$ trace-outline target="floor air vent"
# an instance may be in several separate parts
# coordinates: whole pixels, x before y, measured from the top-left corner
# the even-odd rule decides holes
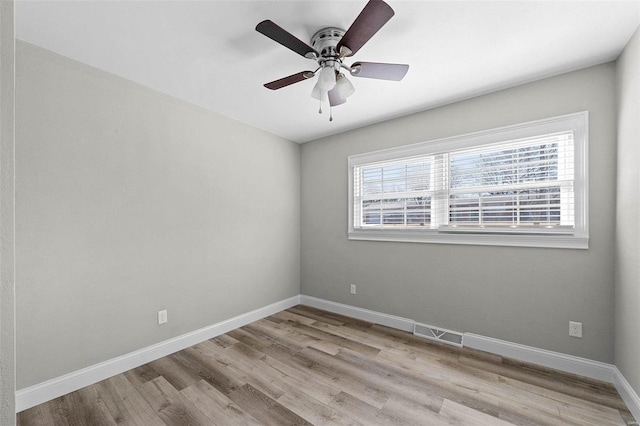
[[[459,347],[463,347],[463,334],[461,333],[435,327],[423,324],[414,324],[414,335],[447,344]]]

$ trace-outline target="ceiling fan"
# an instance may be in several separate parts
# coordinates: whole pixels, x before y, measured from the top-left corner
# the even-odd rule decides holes
[[[319,100],[321,105],[323,101],[328,101],[331,107],[343,104],[356,89],[341,71],[346,69],[351,76],[396,81],[400,81],[407,73],[409,65],[371,62],[356,62],[349,66],[343,63],[344,59],[352,56],[379,30],[384,26],[394,14],[393,9],[382,0],[370,0],[347,31],[334,27],[327,27],[317,31],[312,37],[310,46],[270,20],[261,21],[256,27],[257,31],[304,57],[316,61],[318,66],[314,71],[304,71],[264,84],[267,89],[275,90],[318,76],[317,82],[312,91],[311,96]],[[319,113],[323,113],[320,105]],[[330,116],[330,122],[334,117]]]

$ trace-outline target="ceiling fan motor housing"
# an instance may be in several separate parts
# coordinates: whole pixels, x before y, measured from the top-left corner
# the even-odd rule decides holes
[[[333,27],[327,27],[316,32],[311,39],[311,45],[320,55],[319,62],[323,62],[328,59],[338,59],[339,53],[336,48],[338,43],[345,33],[345,31],[339,28]]]

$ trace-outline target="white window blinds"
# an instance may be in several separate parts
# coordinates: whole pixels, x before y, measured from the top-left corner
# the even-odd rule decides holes
[[[432,158],[427,156],[396,161],[389,161],[378,164],[373,164],[358,168],[355,178],[358,182],[356,196],[359,201],[357,204],[356,227],[415,227],[430,226],[431,222],[432,175]]]
[[[488,244],[502,244],[499,240],[486,237],[471,240],[459,235],[523,235],[522,240],[511,239],[507,245],[524,245],[586,248],[588,239],[587,190],[587,165],[588,115],[584,112],[473,134],[358,155],[349,157],[350,173],[350,214],[349,237],[359,239],[468,243],[472,241],[492,241]],[[536,236],[556,235],[558,240],[549,246]]]
[[[484,146],[451,152],[448,156],[447,170],[442,170],[443,175],[449,175],[449,199],[448,231],[453,227],[477,227],[481,229],[505,227],[512,230],[543,232],[569,230],[574,228],[574,189],[573,132],[560,132],[552,134],[489,146]]]

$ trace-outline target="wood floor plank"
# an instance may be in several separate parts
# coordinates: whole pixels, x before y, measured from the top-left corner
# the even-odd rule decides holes
[[[191,386],[180,391],[185,397],[189,401],[211,420],[211,424],[222,426],[230,425],[251,426],[256,426],[261,424],[260,422],[235,403],[204,380],[201,381]]]
[[[335,356],[352,364],[355,369],[365,369],[368,373],[381,379],[392,378],[387,385],[392,393],[404,396],[406,398],[415,400],[422,397],[424,402],[431,408],[435,410],[441,406],[443,399],[447,398],[495,416],[499,414],[499,399],[490,393],[480,391],[478,383],[470,380],[453,384],[445,375],[428,375],[428,369],[418,373],[414,372],[410,373],[392,364],[383,362],[377,359],[365,360],[358,354],[345,349]]]
[[[613,415],[601,415],[598,413],[591,411],[580,410],[574,407],[560,407],[560,415],[563,421],[563,424],[570,425],[582,425],[589,424],[605,426],[621,426],[626,424],[622,417],[618,412]]]
[[[287,311],[290,313],[296,314],[304,317],[309,318],[339,326],[341,326],[345,323],[339,315],[327,312],[323,312],[313,308],[299,305],[295,307],[289,308]]]
[[[255,367],[255,363],[250,360],[245,360],[242,358],[231,358],[225,350],[219,351],[218,347],[207,341],[195,346],[194,349],[198,350],[215,360],[215,362],[224,365],[228,373],[236,378],[239,383],[248,383],[274,399],[277,399],[286,392],[279,385],[276,379],[263,370]]]
[[[354,329],[341,326],[336,326],[319,321],[314,321],[313,323],[305,325],[348,339],[379,349],[386,349],[398,346],[393,344],[387,339],[380,338],[370,333],[368,327],[366,330]]]
[[[374,356],[379,353],[380,349],[377,348],[364,343],[359,342],[309,326],[301,324],[294,324],[292,328],[304,335],[310,336],[322,341],[330,342],[339,347],[343,348],[347,348],[357,352],[363,353],[365,355]]]
[[[484,413],[461,404],[445,399],[445,400],[439,414],[452,425],[471,426],[512,426],[513,424],[499,419],[493,416]]]
[[[346,392],[340,392],[328,405],[344,413],[348,413],[349,418],[356,419],[366,426],[372,426],[404,425],[395,418],[383,412],[378,408],[371,405],[359,398],[353,396]]]
[[[68,424],[58,409],[62,400],[58,397],[57,399],[43,403],[17,414],[17,424],[24,426],[45,426],[66,425]]]
[[[148,382],[144,385],[142,394],[145,399],[158,415],[163,420],[165,424],[178,425],[206,426],[211,424],[211,420],[199,410],[163,377],[161,376]]]
[[[263,359],[256,360],[258,366],[271,374],[280,378],[282,382],[291,387],[310,396],[323,403],[327,403],[340,393],[338,385],[330,381],[323,381],[317,380],[315,376],[304,374],[304,371],[297,368],[291,363],[281,361],[268,356]]]
[[[318,339],[309,337],[302,334],[294,334],[290,329],[282,328],[278,325],[271,326],[263,320],[262,320],[246,326],[242,328],[246,330],[254,335],[259,336],[267,341],[272,345],[286,345],[288,349],[296,352],[303,349],[311,342]]]
[[[318,426],[333,425],[337,426],[342,425],[359,426],[363,425],[359,422],[350,418],[343,413],[328,406],[302,392],[294,394],[285,393],[276,401],[312,424]]]
[[[143,365],[128,371],[124,373],[125,376],[134,387],[138,387],[143,385],[147,382],[156,378],[161,375],[149,365],[151,364],[145,364]]]
[[[17,419],[18,423],[22,425],[35,425],[39,426],[62,425],[84,426],[85,425],[99,425],[112,426],[117,424],[109,412],[94,386],[88,386],[80,390],[35,407],[18,414]]]
[[[299,344],[303,344],[305,347],[310,346],[328,353],[333,354],[337,353],[342,347],[342,346],[318,337],[303,333],[303,332],[294,326],[299,325],[304,326],[311,325],[306,323],[297,321],[287,321],[280,322],[275,328],[281,333],[283,333]],[[312,323],[318,323],[318,321],[313,320]]]
[[[258,420],[265,425],[281,426],[290,425],[312,425],[304,419],[249,384],[246,384],[230,394],[229,398],[237,403]]]
[[[591,426],[632,424],[633,417],[612,385],[466,348],[458,348],[427,340],[406,332],[303,306],[297,306],[69,394],[19,413],[18,425],[62,426],[143,425],[287,425],[292,424],[335,425],[519,425],[523,426],[554,425]]]
[[[226,370],[225,366],[216,362],[205,358],[196,350],[192,348],[188,348],[170,356],[180,362],[184,367],[193,371],[200,377],[208,382],[222,393],[227,395],[244,385],[245,383]]]
[[[290,310],[285,310],[270,316],[268,319],[277,318],[280,323],[288,321],[295,322],[300,322],[298,323],[309,325],[317,321],[317,319],[308,317],[301,315],[295,313]]]
[[[211,342],[223,348],[225,348],[233,345],[237,343],[238,343],[238,341],[230,336],[226,334],[225,334],[210,339]]]
[[[365,362],[365,358],[360,354],[349,350],[345,348],[334,358],[345,362],[346,368],[356,371],[364,371],[372,382],[377,385],[386,389],[391,396],[395,396],[409,402],[413,402],[422,406],[426,407],[434,412],[438,412],[444,399],[442,387],[436,382],[423,377],[417,378],[413,375],[402,369],[390,364],[381,362],[376,359],[369,359]],[[387,401],[384,406],[388,406]]]
[[[303,313],[305,316],[313,318],[314,317],[319,318],[320,321],[327,322],[326,319],[333,319],[333,320],[341,323],[351,329],[360,329],[372,327],[374,324],[366,321],[340,314],[326,311],[306,305],[299,305],[291,309],[295,309]]]
[[[229,332],[228,334],[246,345],[251,347],[264,354],[276,357],[289,357],[295,355],[296,351],[294,348],[289,348],[282,344],[273,345],[268,339],[258,335],[255,335],[248,331],[241,328]]]
[[[101,398],[98,392],[94,386],[88,386],[70,394],[64,397],[65,405],[65,416],[69,425],[78,425],[80,426],[89,424],[94,425],[116,425],[115,421],[109,412],[104,402]]]
[[[165,423],[161,420],[136,389],[126,378],[124,375],[118,375],[93,385],[97,389],[109,412],[117,424],[128,425],[138,425],[142,426],[151,425],[164,425]]]
[[[349,372],[349,366],[345,364],[325,353],[312,348],[308,348],[299,353],[291,361],[295,364],[301,367],[301,370],[313,375],[319,380],[329,380],[340,388],[345,390],[352,395],[380,409],[388,399],[390,395],[383,387],[371,380],[365,374],[353,370]]]
[[[234,354],[239,359],[243,359],[245,362],[254,360],[263,359],[267,357],[268,355],[242,342],[238,341],[238,343],[234,345],[224,348],[224,352],[228,354]]]
[[[432,426],[444,426],[449,423],[438,414],[441,407],[440,405],[434,413],[432,404],[427,401],[426,404],[421,401],[417,401],[394,395],[385,404],[381,410],[381,414],[388,418],[396,419],[395,422],[408,425],[417,426],[429,425]]]
[[[191,370],[181,368],[181,364],[173,357],[164,357],[147,364],[161,376],[169,382],[172,386],[178,390],[181,390],[201,380],[200,376]]]

